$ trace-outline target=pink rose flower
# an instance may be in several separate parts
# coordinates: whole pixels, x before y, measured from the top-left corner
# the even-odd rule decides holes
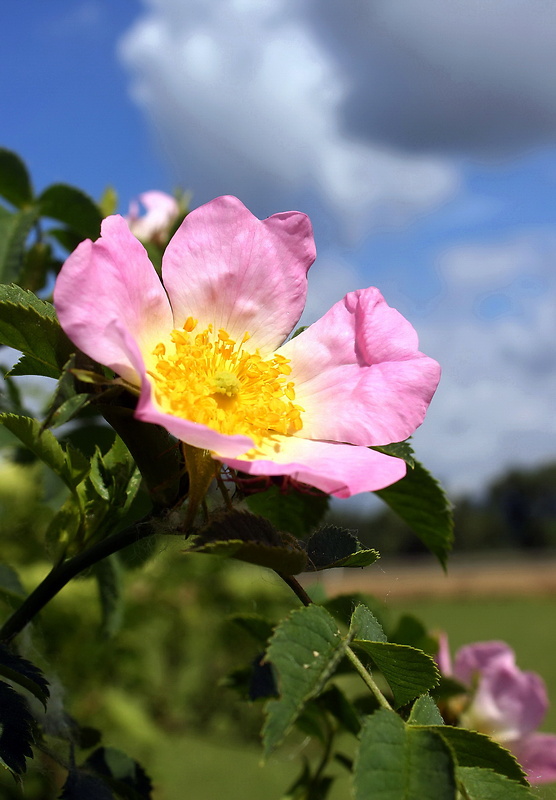
[[[472,690],[471,700],[460,715],[460,721],[463,726],[486,733],[512,751],[524,769],[530,782],[535,784],[556,781],[556,735],[535,732],[545,715],[549,705],[544,681],[537,673],[520,671],[515,662],[515,653],[506,643],[494,641],[480,642],[462,647],[456,654],[452,670],[446,638],[442,637],[437,660],[442,672],[455,678]]]
[[[172,196],[160,191],[154,190],[140,194],[137,200],[131,201],[126,219],[132,233],[139,239],[144,242],[164,243],[173,224],[177,219],[180,213],[178,201]],[[140,203],[146,210],[145,214],[140,214]]]
[[[251,475],[285,475],[339,497],[380,489],[404,477],[405,462],[368,448],[404,440],[421,424],[439,379],[439,364],[419,352],[416,331],[398,312],[388,306],[376,287],[352,292],[300,335],[286,341],[299,319],[305,303],[308,270],[316,256],[310,221],[300,212],[278,213],[261,222],[235,197],[220,197],[189,213],[163,255],[161,283],[143,247],[120,216],[104,219],[100,240],[82,242],[65,262],[55,286],[54,301],[60,322],[73,343],[138,389],[137,419],[162,426],[179,440],[210,453],[214,459]]]

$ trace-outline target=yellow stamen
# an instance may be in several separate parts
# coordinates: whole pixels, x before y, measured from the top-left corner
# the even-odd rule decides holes
[[[251,338],[247,331],[237,343],[224,328],[213,333],[213,325],[200,332],[194,332],[198,321],[189,316],[180,330],[173,330],[167,343],[160,342],[153,350],[154,364],[149,373],[154,379],[157,402],[165,411],[204,425],[224,434],[250,436],[258,447],[275,434],[290,435],[302,429],[303,425],[301,416],[304,409],[294,403],[295,397],[294,383],[285,379],[292,371],[288,359],[279,354],[264,359],[258,351],[246,352],[243,345]]]

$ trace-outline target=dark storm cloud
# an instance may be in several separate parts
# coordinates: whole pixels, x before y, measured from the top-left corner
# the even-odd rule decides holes
[[[346,79],[347,93],[338,111],[345,133],[412,152],[473,153],[488,155],[510,152],[556,141],[556,5],[542,0],[491,0],[487,3],[474,0],[465,3],[454,0],[341,0],[311,0],[306,8],[307,22],[317,33]]]

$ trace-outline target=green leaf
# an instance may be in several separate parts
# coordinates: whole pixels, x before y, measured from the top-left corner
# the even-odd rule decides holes
[[[0,207],[0,283],[9,283],[13,281],[20,281],[25,265],[25,251],[27,239],[32,228],[38,219],[37,210],[31,209],[15,213],[11,213]]]
[[[406,522],[444,566],[453,542],[453,521],[450,502],[440,485],[420,463],[415,461],[413,469],[408,469],[406,476],[401,480],[384,489],[375,492],[396,513]]]
[[[410,468],[414,468],[415,462],[414,452],[408,440],[405,441],[381,446],[373,446],[371,449],[375,450],[384,454],[399,458],[405,461]]]
[[[361,727],[359,716],[352,704],[336,684],[332,684],[327,690],[320,695],[317,701],[321,707],[325,709],[349,732],[356,736],[359,734]]]
[[[52,228],[48,230],[47,234],[71,254],[83,240],[83,236],[68,228]]]
[[[406,645],[401,645],[384,642],[373,642],[356,639],[352,641],[352,645],[368,654],[390,685],[395,701],[398,706],[404,705],[420,695],[427,692],[438,683],[439,677],[438,669],[433,659],[421,651]]]
[[[377,551],[363,549],[356,536],[349,530],[328,525],[313,533],[307,544],[307,551],[308,565],[311,570],[319,570],[337,567],[362,567],[372,564],[380,557]]]
[[[58,378],[70,355],[75,349],[61,328],[52,305],[36,297],[33,293],[12,285],[0,285],[0,343],[24,352],[25,357],[11,371],[11,375],[37,375]]]
[[[46,189],[39,197],[37,201],[42,215],[48,217],[53,218],[66,224],[83,238],[96,239],[100,236],[100,226],[102,219],[100,211],[92,199],[79,189],[63,184],[54,184]]]
[[[75,496],[70,496],[63,504],[50,521],[45,535],[45,539],[48,549],[57,554],[61,554],[69,544],[79,538],[82,531],[83,521],[83,515],[82,510],[75,501]]]
[[[352,614],[350,624],[350,639],[354,639],[375,642],[386,642],[387,638],[380,623],[372,612],[364,604],[356,605],[356,607]]]
[[[102,615],[101,624],[101,633],[108,638],[112,637],[120,630],[123,618],[122,579],[122,569],[117,554],[113,554],[97,563],[92,570],[97,581]]]
[[[253,614],[238,614],[230,615],[228,618],[240,627],[261,644],[265,645],[273,632],[273,625],[266,619],[260,615],[252,613]]]
[[[326,745],[328,731],[327,726],[326,714],[314,700],[310,700],[306,705],[295,721],[295,727],[308,737],[317,742],[322,746]]]
[[[91,395],[87,393],[80,393],[74,395],[61,403],[57,407],[50,418],[48,427],[52,428],[56,428],[70,421],[91,402]]]
[[[285,494],[276,485],[265,491],[250,495],[246,499],[246,503],[252,512],[266,518],[280,531],[287,532],[298,538],[304,538],[321,522],[328,508],[329,502],[329,496],[319,492],[302,492],[293,490]]]
[[[423,695],[416,700],[413,706],[408,722],[413,725],[445,725],[437,705],[430,695]]]
[[[117,213],[118,203],[118,195],[116,189],[112,186],[108,185],[104,190],[99,202],[99,208],[103,217],[106,217]]]
[[[50,431],[42,429],[39,421],[31,418],[9,414],[0,414],[0,423],[13,433],[20,441],[57,474],[72,491],[89,471],[89,463],[81,453],[68,445],[66,451]]]
[[[348,594],[338,595],[322,604],[332,615],[340,623],[349,627],[353,613],[357,606],[362,605],[371,610],[373,615],[378,621],[382,629],[388,626],[388,610],[376,597],[360,592],[356,592]],[[354,637],[357,638],[365,638],[363,637]]]
[[[267,702],[266,710],[267,716],[263,729],[263,743],[267,755],[281,743],[308,701],[319,694],[346,650],[346,641],[341,635],[333,618],[326,610],[319,606],[312,605],[295,611],[276,628],[267,649],[266,658],[277,671],[281,698]]]
[[[110,789],[103,780],[88,773],[82,770],[72,767],[69,771],[68,776],[64,785],[60,796],[60,800],[115,800],[114,795]]]
[[[305,331],[310,326],[299,326],[294,332],[291,337],[291,340],[295,338]]]
[[[531,790],[522,784],[511,780],[487,768],[459,767],[456,772],[458,780],[465,788],[466,800],[527,800],[531,800],[534,796]]]
[[[72,354],[68,360],[64,365],[52,397],[49,401],[48,406],[45,412],[45,417],[43,424],[43,428],[52,428],[62,424],[70,420],[77,409],[81,408],[91,399],[91,395],[87,394],[76,395],[75,384],[75,379],[71,371],[75,364],[76,358],[76,354]],[[77,397],[79,401],[74,400]]]
[[[16,775],[22,775],[26,770],[26,758],[32,757],[33,729],[33,718],[23,697],[7,684],[0,680],[0,764]]]
[[[33,192],[30,178],[25,164],[16,153],[4,148],[0,148],[0,195],[10,202],[14,206],[21,208],[33,201]]]
[[[4,678],[24,688],[36,697],[42,704],[46,710],[47,701],[49,697],[49,689],[48,684],[43,674],[35,665],[11,651],[3,645],[0,644],[0,674]]]
[[[457,764],[461,767],[479,767],[492,769],[496,772],[524,785],[528,785],[523,771],[513,755],[507,750],[484,734],[462,728],[447,726],[433,728],[444,740],[454,754]]]
[[[152,783],[146,772],[139,763],[121,751],[111,747],[100,747],[89,756],[83,766],[92,771],[117,792],[118,796],[127,800],[152,800]]]
[[[230,557],[269,568],[288,575],[297,574],[305,569],[307,558],[305,551],[292,536],[280,534],[266,518],[260,516],[237,510],[215,516],[202,531],[190,551]]]
[[[354,800],[426,800],[456,800],[456,785],[453,765],[449,748],[436,736],[428,730],[406,725],[396,713],[382,708],[367,719],[363,725],[359,748],[354,767]]]
[[[12,567],[4,563],[0,563],[0,599],[13,608],[19,606],[25,597],[26,593],[17,573]]]
[[[45,284],[47,280],[47,274],[50,270],[57,271],[58,261],[54,256],[51,245],[43,241],[36,241],[25,249],[23,260],[23,267],[16,282],[24,288],[36,292],[40,290]]]
[[[430,635],[425,627],[420,620],[410,614],[404,614],[400,619],[395,630],[389,637],[390,641],[401,644],[406,644],[422,650],[432,655],[436,655],[438,648],[438,639]]]

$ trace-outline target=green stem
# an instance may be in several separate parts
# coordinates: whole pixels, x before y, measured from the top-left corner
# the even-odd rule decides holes
[[[392,708],[382,693],[372,677],[370,673],[351,648],[348,646],[346,650],[346,655],[380,704],[385,709],[392,710]],[[312,602],[310,597],[299,583],[294,577],[277,572],[279,576],[292,590],[300,600],[304,606],[309,606]]]
[[[7,644],[24,629],[54,596],[73,578],[99,561],[116,552],[143,539],[156,533],[155,529],[149,519],[99,541],[90,548],[67,560],[62,561],[55,565],[45,578],[6,621],[0,630],[0,641]]]
[[[392,710],[392,708],[373,679],[371,674],[351,648],[348,646],[346,650],[346,655],[374,696],[382,707],[388,710]]]

